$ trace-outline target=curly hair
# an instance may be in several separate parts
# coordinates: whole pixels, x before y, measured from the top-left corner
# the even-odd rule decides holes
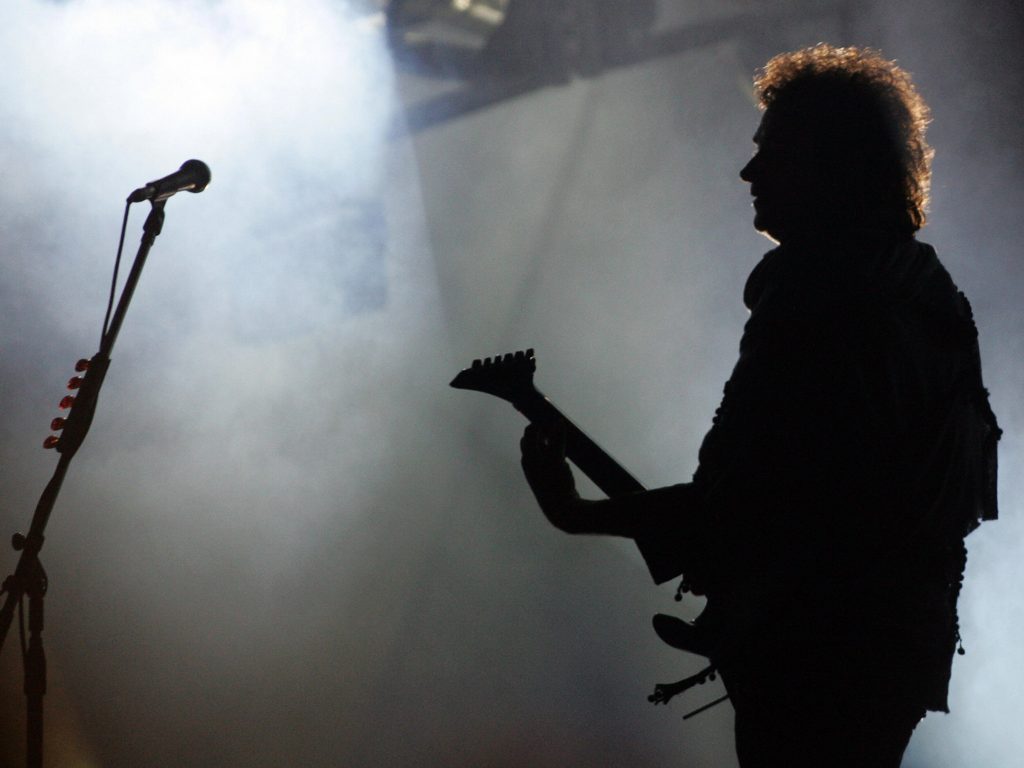
[[[933,152],[924,138],[931,113],[914,86],[908,73],[875,50],[851,47],[836,47],[822,43],[811,47],[775,56],[754,77],[755,92],[762,108],[796,109],[805,122],[809,120],[843,158],[844,167],[858,170],[861,188],[856,194],[902,229],[912,233],[925,225]]]

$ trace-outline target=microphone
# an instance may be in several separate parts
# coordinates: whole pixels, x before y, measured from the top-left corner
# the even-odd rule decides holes
[[[132,192],[127,199],[128,204],[149,200],[156,202],[163,201],[181,191],[189,191],[195,193],[203,191],[211,180],[211,173],[208,166],[202,161],[195,159],[191,159],[183,163],[179,170],[160,179],[149,182],[144,186]]]

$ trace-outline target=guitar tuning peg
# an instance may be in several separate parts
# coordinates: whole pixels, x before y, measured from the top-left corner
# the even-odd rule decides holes
[[[89,367],[90,362],[88,359],[82,358],[77,361],[74,368],[76,372],[82,372],[86,371]]]
[[[59,442],[60,438],[55,435],[50,435],[44,440],[43,447],[45,449],[52,449],[56,447]]]
[[[517,361],[521,360],[525,358],[525,354],[523,350],[519,350],[514,353],[514,357]]]
[[[480,368],[482,365],[482,360],[480,359],[475,359],[472,361],[471,368],[477,369],[475,368]]]
[[[511,353],[506,353],[503,358],[504,363],[510,363],[514,360],[514,355]]]
[[[53,431],[59,431],[63,429],[66,423],[65,419],[61,417],[56,417],[51,421],[50,428]]]
[[[526,356],[531,359],[535,357],[535,352],[534,348],[527,348],[526,352]]]
[[[71,408],[75,401],[75,397],[71,395],[65,395],[61,400],[59,404],[60,408],[65,410]]]
[[[492,364],[492,358],[488,357],[485,357],[483,361],[483,366],[488,366]]]
[[[81,385],[83,380],[82,377],[76,376],[70,378],[67,384],[67,389],[72,390],[78,389]]]

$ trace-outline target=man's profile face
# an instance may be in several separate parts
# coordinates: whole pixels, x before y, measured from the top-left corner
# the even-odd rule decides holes
[[[783,112],[774,106],[767,109],[753,138],[757,148],[753,157],[740,172],[740,177],[751,185],[750,191],[754,198],[754,228],[778,242],[783,242],[787,237],[820,229],[824,225],[823,204],[833,198],[824,172],[815,162],[815,149],[810,130],[796,114]]]

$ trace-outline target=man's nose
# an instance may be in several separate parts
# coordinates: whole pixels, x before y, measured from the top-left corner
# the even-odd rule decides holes
[[[754,155],[740,171],[739,175],[742,180],[749,183],[753,182],[756,171],[757,155]]]

